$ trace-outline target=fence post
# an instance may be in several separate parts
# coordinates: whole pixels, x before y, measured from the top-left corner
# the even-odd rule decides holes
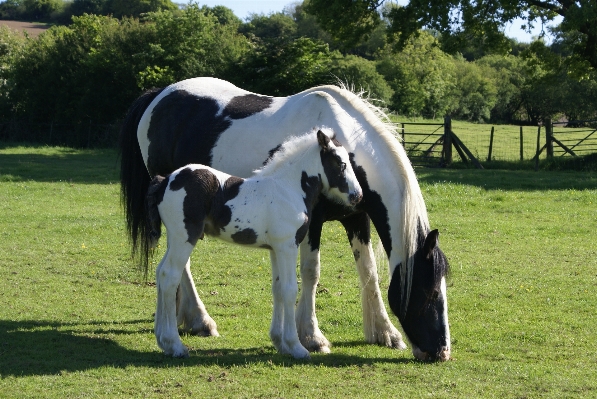
[[[401,123],[402,129],[402,142],[404,146],[405,144],[405,123]]]
[[[541,130],[541,126],[538,126],[537,137],[536,153],[535,158],[535,171],[538,171],[539,167],[539,163],[540,149],[540,142]]]
[[[444,116],[444,133],[443,148],[442,152],[444,165],[448,165],[452,163],[452,151],[451,124],[451,120],[450,116]]]
[[[487,161],[490,162],[492,158],[492,151],[494,135],[494,126],[492,126],[490,136],[489,150],[488,153]]]
[[[546,143],[547,157],[552,159],[553,155],[553,126],[552,122],[550,118],[549,118],[545,120],[546,136]]]
[[[522,135],[522,125],[520,128],[520,159],[521,161],[524,160],[524,156]]]

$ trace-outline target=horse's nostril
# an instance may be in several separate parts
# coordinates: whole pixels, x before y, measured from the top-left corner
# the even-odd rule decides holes
[[[362,199],[362,194],[358,193],[353,193],[349,195],[349,199],[352,204],[356,204],[360,202]]]

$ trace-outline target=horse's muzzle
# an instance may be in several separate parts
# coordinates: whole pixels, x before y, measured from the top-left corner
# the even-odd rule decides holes
[[[359,203],[362,199],[363,197],[362,192],[357,192],[355,193],[351,193],[349,196],[349,200],[350,204],[354,206],[355,205]]]
[[[423,361],[428,361],[432,362],[437,361],[441,362],[451,360],[451,351],[449,347],[444,346],[440,348],[439,352],[435,354],[431,354],[428,352],[422,352],[418,347],[413,347],[413,354],[416,359]]]

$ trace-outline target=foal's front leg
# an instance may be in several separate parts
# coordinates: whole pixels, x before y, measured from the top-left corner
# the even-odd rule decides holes
[[[188,357],[188,349],[181,342],[177,327],[176,306],[176,294],[186,262],[193,248],[193,246],[187,242],[178,243],[178,241],[168,237],[168,248],[164,257],[160,263],[156,272],[157,302],[154,331],[158,345],[164,352],[167,355],[175,357]]]
[[[292,249],[286,248],[271,251],[270,256],[272,267],[272,290],[274,306],[272,317],[272,323],[270,329],[270,338],[280,353],[287,353],[298,359],[309,358],[309,352],[306,348],[302,346],[298,336],[295,319],[295,304],[298,291],[296,272],[296,261],[299,249],[292,245]]]

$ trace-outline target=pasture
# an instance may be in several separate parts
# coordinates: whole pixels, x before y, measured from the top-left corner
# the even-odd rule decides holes
[[[172,359],[161,354],[152,332],[156,295],[153,276],[145,283],[142,273],[131,264],[120,205],[116,153],[111,150],[75,150],[53,147],[25,147],[2,145],[0,155],[0,398],[46,397],[186,397],[381,398],[385,397],[482,398],[594,398],[597,394],[597,354],[594,334],[597,329],[597,248],[594,243],[597,226],[597,175],[593,173],[417,169],[433,228],[439,228],[441,245],[452,266],[448,292],[453,361],[429,364],[415,361],[409,350],[403,352],[363,344],[358,280],[350,250],[340,224],[326,224],[322,241],[322,274],[316,301],[321,328],[333,345],[331,354],[313,354],[311,360],[301,362],[277,353],[267,337],[272,308],[269,258],[266,250],[249,250],[208,239],[198,243],[192,259],[197,288],[222,337],[217,338],[181,337],[190,350],[189,359]],[[380,265],[383,291],[389,283],[385,266]]]

